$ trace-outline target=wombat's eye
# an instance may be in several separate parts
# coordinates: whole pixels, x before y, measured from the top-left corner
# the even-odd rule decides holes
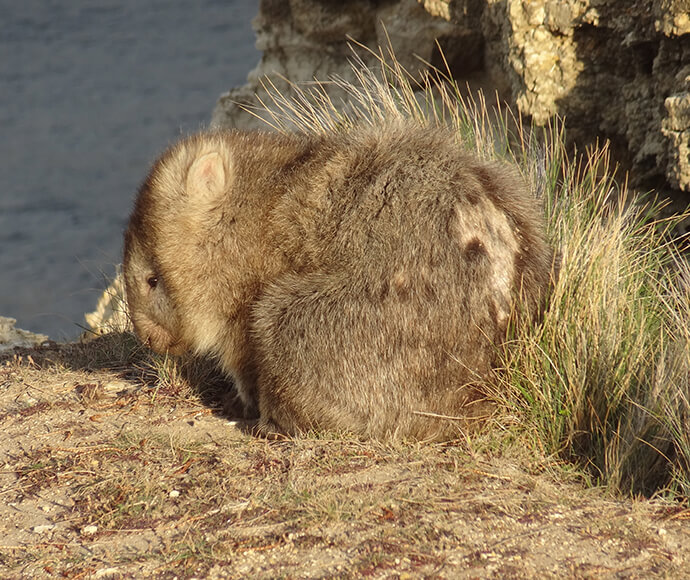
[[[156,287],[158,283],[158,277],[156,276],[152,276],[147,279],[148,286],[149,285],[152,289],[156,288]]]

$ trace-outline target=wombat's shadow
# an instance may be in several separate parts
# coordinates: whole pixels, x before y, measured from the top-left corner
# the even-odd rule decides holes
[[[47,342],[40,346],[29,348],[18,347],[0,354],[0,366],[6,361],[21,360],[37,369],[63,368],[74,371],[87,372],[108,371],[116,374],[118,378],[144,389],[154,389],[172,396],[184,396],[186,391],[196,394],[204,406],[212,410],[215,415],[235,422],[241,431],[252,432],[258,417],[247,416],[231,379],[225,375],[211,359],[191,356],[171,358],[156,355],[139,343],[134,334],[113,332],[82,342],[65,343]]]
[[[202,404],[211,410],[214,415],[232,422],[237,429],[246,434],[256,436],[262,434],[257,430],[258,418],[258,413],[254,414],[246,410],[238,395],[232,379],[222,372],[214,360],[210,358],[190,355],[175,358],[171,361],[163,362],[161,357],[146,350],[143,356],[160,364],[173,364],[178,374],[179,385],[172,384],[169,388],[181,390],[187,388],[199,397]],[[144,385],[149,388],[161,389],[161,382],[153,366],[151,379],[144,381]]]

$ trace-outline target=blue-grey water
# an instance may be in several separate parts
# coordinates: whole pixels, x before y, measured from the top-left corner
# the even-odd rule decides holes
[[[0,0],[0,315],[15,317],[19,327],[47,334],[58,341],[78,336],[85,312],[92,310],[115,264],[121,261],[122,234],[135,191],[155,156],[176,137],[207,125],[217,96],[231,87],[241,85],[261,56],[255,49],[251,21],[258,9],[258,0],[148,0]]]

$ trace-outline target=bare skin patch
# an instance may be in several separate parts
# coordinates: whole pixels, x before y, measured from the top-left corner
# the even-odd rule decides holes
[[[519,252],[519,244],[504,212],[498,210],[489,199],[482,199],[471,205],[465,203],[456,205],[454,229],[459,243],[470,259],[475,259],[480,255],[486,256],[492,269],[490,285],[495,302],[497,319],[500,324],[504,323],[510,314],[512,299],[512,287],[515,274],[516,258]]]

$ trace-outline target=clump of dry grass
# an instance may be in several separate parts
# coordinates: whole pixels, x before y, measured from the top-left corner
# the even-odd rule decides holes
[[[545,196],[552,239],[560,249],[562,258],[560,276],[541,325],[517,327],[504,353],[502,372],[498,373],[502,402],[518,414],[533,439],[548,454],[558,454],[581,462],[599,482],[618,490],[651,493],[670,486],[686,495],[688,491],[687,428],[683,429],[690,390],[690,367],[688,333],[687,265],[669,234],[674,220],[657,221],[652,218],[660,206],[631,201],[625,185],[617,185],[609,171],[608,154],[605,148],[590,151],[573,162],[560,155],[544,159],[553,178],[546,184]]]
[[[347,102],[334,103],[321,83],[305,88],[294,86],[289,97],[267,87],[270,97],[260,114],[275,130],[314,133],[345,130],[356,124],[376,124],[398,118],[452,125],[462,143],[484,158],[499,158],[518,165],[544,203],[550,238],[561,255],[560,276],[541,324],[516,326],[502,356],[502,368],[497,371],[496,398],[506,412],[496,421],[503,428],[516,419],[521,440],[528,440],[541,454],[578,461],[598,483],[619,490],[648,493],[664,490],[690,495],[690,281],[690,269],[671,233],[675,220],[658,221],[653,218],[661,206],[648,196],[647,201],[635,200],[625,184],[615,181],[606,144],[567,156],[562,122],[557,120],[546,128],[527,126],[498,106],[488,106],[481,94],[474,98],[464,96],[450,76],[437,71],[419,82],[398,64],[393,54],[378,53],[379,71],[373,71],[355,56],[356,85],[337,78],[329,81],[350,96]]]

